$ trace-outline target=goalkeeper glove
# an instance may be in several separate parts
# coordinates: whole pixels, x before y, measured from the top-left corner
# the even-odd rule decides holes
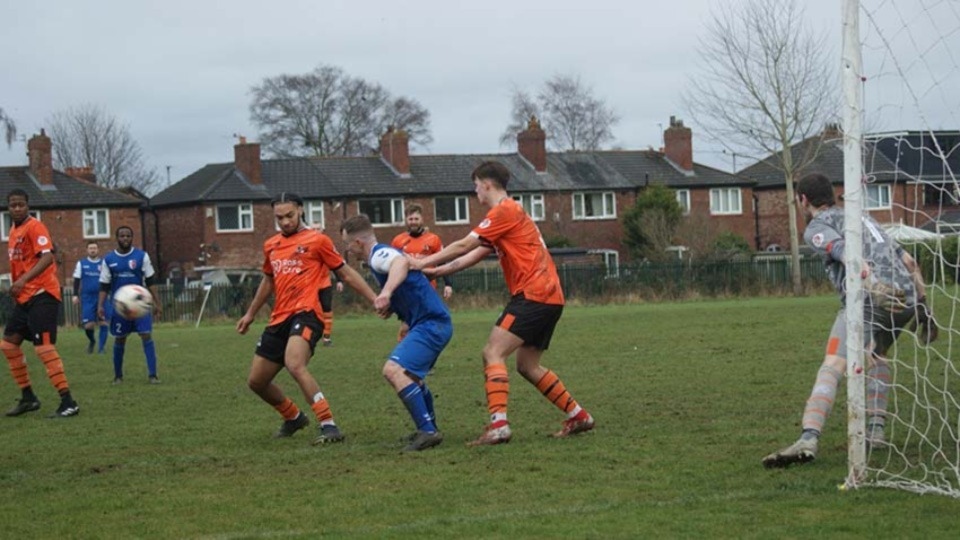
[[[915,308],[915,314],[913,324],[913,329],[917,330],[917,335],[921,342],[927,344],[934,342],[938,336],[938,327],[932,310],[927,305],[925,296],[917,301]]]

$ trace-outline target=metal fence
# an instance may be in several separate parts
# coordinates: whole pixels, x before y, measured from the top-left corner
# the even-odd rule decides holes
[[[623,265],[616,269],[595,265],[559,265],[558,269],[566,299],[585,302],[602,302],[636,299],[679,299],[693,297],[748,296],[787,294],[792,292],[789,261],[785,258],[777,260],[732,261],[660,264],[643,263]],[[165,322],[195,322],[203,309],[203,319],[237,319],[242,315],[254,296],[258,284],[249,282],[239,285],[216,285],[209,287],[209,292],[199,283],[184,286],[180,284],[159,286]],[[470,298],[498,303],[508,294],[500,266],[486,266],[467,270],[452,276],[458,304]],[[820,259],[806,257],[800,261],[803,284],[808,291],[826,290],[829,286]],[[76,326],[79,322],[79,308],[72,305],[72,291],[65,289],[60,321],[64,326]],[[348,290],[336,298],[336,310],[343,311],[366,309],[358,296]],[[0,323],[6,323],[13,304],[9,295],[0,294]]]

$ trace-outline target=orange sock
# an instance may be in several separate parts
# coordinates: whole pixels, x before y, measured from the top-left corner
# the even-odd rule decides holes
[[[286,421],[293,420],[299,416],[300,410],[290,398],[286,398],[283,402],[273,407],[277,410]]]
[[[328,339],[332,336],[333,318],[333,311],[328,311],[326,312],[322,312],[323,332],[323,339]]]
[[[537,389],[552,403],[564,412],[568,414],[578,407],[578,403],[571,396],[558,376],[550,370],[548,370],[536,385]]]
[[[68,390],[68,383],[64,371],[63,363],[54,345],[41,345],[36,347],[36,351],[39,357],[44,364],[48,376],[52,384],[61,395]]]
[[[317,421],[320,423],[332,423],[333,417],[328,402],[324,397],[315,400],[311,407],[316,416]]]
[[[488,405],[488,410],[491,415],[498,414],[506,415],[509,395],[509,381],[507,369],[504,364],[490,364],[485,367],[485,374],[486,378],[485,387]]]
[[[13,377],[18,387],[22,389],[31,386],[28,372],[26,364],[24,360],[24,355],[20,346],[16,345],[5,340],[0,340],[0,349],[7,360]]]

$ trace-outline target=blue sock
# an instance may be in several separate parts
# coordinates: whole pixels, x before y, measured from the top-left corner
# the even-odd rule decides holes
[[[101,325],[99,331],[98,352],[102,352],[104,349],[107,341],[108,335],[108,327],[105,325]]]
[[[433,432],[438,431],[432,420],[419,385],[415,383],[412,383],[401,390],[398,395],[408,410],[415,424],[418,431]]]
[[[436,415],[434,407],[433,397],[431,392],[425,383],[421,381],[420,386],[421,390],[427,410],[430,416],[430,420],[434,425],[439,430],[436,420]]]
[[[118,343],[115,339],[113,350],[113,359],[115,378],[122,379],[123,377],[123,373],[122,368],[125,349],[125,345]]]
[[[154,343],[152,339],[150,339],[143,341],[143,349],[145,354],[148,371],[150,377],[157,377],[157,358]]]

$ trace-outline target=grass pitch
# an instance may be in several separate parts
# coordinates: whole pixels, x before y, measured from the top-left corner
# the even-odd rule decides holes
[[[163,385],[149,386],[138,338],[128,340],[125,384],[113,387],[110,355],[86,355],[82,331],[63,330],[58,343],[82,414],[73,419],[47,420],[58,401],[35,355],[28,349],[31,376],[44,408],[19,418],[0,418],[0,487],[6,498],[0,510],[4,538],[110,538],[525,537],[548,538],[728,537],[956,537],[957,500],[878,489],[837,492],[846,472],[844,401],[841,396],[814,464],[769,472],[761,467],[759,458],[796,438],[802,409],[838,305],[834,296],[798,299],[771,299],[567,308],[545,361],[597,420],[597,430],[569,440],[550,440],[563,416],[513,371],[509,414],[515,439],[500,447],[468,448],[463,444],[479,434],[487,420],[480,352],[497,313],[493,310],[456,312],[454,338],[429,379],[445,441],[438,449],[402,456],[400,439],[413,429],[403,406],[380,376],[380,366],[395,340],[397,325],[371,316],[336,319],[333,348],[318,348],[311,365],[348,440],[342,445],[311,447],[314,426],[288,440],[270,438],[282,419],[245,387],[246,374],[263,317],[248,336],[238,336],[229,324],[193,328],[162,325],[155,332]],[[8,374],[0,376],[0,393],[10,406],[19,393]],[[307,405],[285,372],[277,380],[302,409]]]

